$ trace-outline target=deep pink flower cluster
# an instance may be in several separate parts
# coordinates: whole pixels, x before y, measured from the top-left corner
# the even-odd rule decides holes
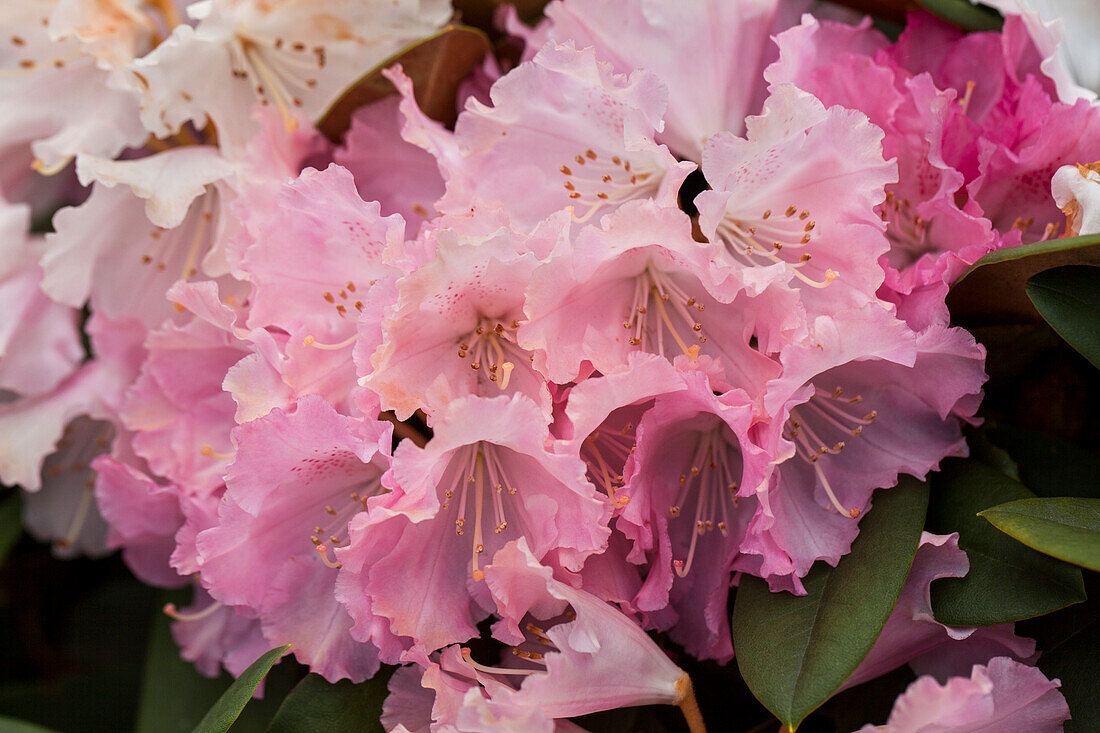
[[[239,672],[269,647],[290,642],[296,658],[329,680],[371,678],[381,663],[409,663],[391,681],[387,727],[538,731],[567,728],[562,718],[635,703],[685,703],[690,682],[644,632],[661,630],[697,659],[732,659],[728,593],[744,573],[796,594],[814,562],[837,563],[848,551],[874,495],[968,450],[961,432],[981,402],[985,351],[967,331],[949,325],[947,287],[983,253],[1060,234],[1065,218],[1049,192],[1057,168],[1100,160],[1100,109],[1058,101],[1022,24],[1010,17],[1003,33],[966,34],[919,14],[894,43],[869,26],[802,16],[799,2],[556,0],[537,29],[502,20],[528,44],[520,64],[470,88],[453,131],[423,115],[399,66],[385,72],[401,93],[359,110],[342,146],[332,148],[309,124],[364,65],[344,33],[248,2],[197,2],[159,46],[141,33],[86,63],[126,125],[67,120],[24,124],[42,167],[75,160],[87,200],[59,211],[46,238],[28,236],[28,206],[4,204],[0,386],[19,396],[0,406],[0,479],[28,490],[28,523],[38,533],[91,553],[119,547],[136,575],[155,586],[195,586],[193,606],[172,612],[182,654],[206,673]],[[960,630],[933,622],[927,598],[930,579],[967,572],[953,537],[925,536],[907,591],[852,685],[910,661],[950,683],[918,680],[889,719],[901,731],[917,697],[963,699],[971,716],[1005,707],[994,687],[1020,670],[1047,715],[1066,717],[1064,701],[1027,661],[1035,647],[1005,627]],[[441,3],[403,2],[386,31],[395,43],[424,35],[448,17]],[[491,616],[493,637],[513,649],[503,667],[461,648]],[[381,23],[366,3],[332,19],[357,33]],[[82,361],[77,309],[88,302],[92,360]],[[89,45],[96,36],[76,18],[68,36],[53,35]],[[2,186],[11,201],[30,200],[23,178]]]

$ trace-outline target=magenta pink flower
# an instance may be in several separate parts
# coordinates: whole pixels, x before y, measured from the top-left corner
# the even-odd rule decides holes
[[[516,330],[523,318],[524,288],[538,262],[528,249],[529,239],[510,228],[507,218],[494,225],[494,217],[488,213],[484,218],[446,218],[425,234],[434,248],[434,256],[396,282],[396,303],[384,311],[380,346],[370,357],[372,369],[363,379],[363,384],[380,396],[383,409],[393,409],[402,420],[421,408],[431,416],[464,395],[524,394],[541,405],[549,417],[551,400],[543,378],[532,369],[531,356],[517,342]],[[564,221],[560,217],[543,227],[552,242],[560,237]],[[368,311],[360,322],[366,327],[375,328]]]
[[[453,400],[434,422],[434,436],[422,449],[405,440],[396,451],[388,480],[395,492],[371,501],[368,513],[357,517],[350,525],[350,545],[335,552],[342,566],[337,594],[357,623],[351,632],[358,638],[367,639],[374,614],[385,617],[393,634],[409,637],[427,652],[474,636],[485,604],[483,560],[511,539],[524,536],[537,558],[549,555],[571,572],[579,571],[587,557],[606,548],[611,510],[585,478],[585,466],[577,457],[548,452],[549,435],[539,408],[523,395],[466,398]]]
[[[753,496],[766,484],[772,458],[750,440],[749,431],[756,416],[749,396],[739,389],[718,395],[704,372],[683,372],[683,390],[660,395],[637,424],[637,444],[626,464],[624,494],[629,500],[618,519],[618,529],[635,544],[629,558],[636,563],[649,561],[648,575],[632,605],[647,613],[647,624],[666,631],[696,657],[728,660],[733,653],[726,610],[732,566],[741,551],[745,529],[757,504]]]
[[[198,534],[199,568],[204,586],[222,603],[250,608],[260,618],[264,636],[272,646],[291,642],[294,655],[331,681],[345,677],[362,682],[379,668],[375,646],[354,641],[348,633],[352,621],[334,596],[338,564],[333,559],[333,550],[347,544],[348,523],[365,508],[369,498],[383,491],[380,477],[387,468],[391,430],[388,423],[357,421],[339,415],[321,397],[305,397],[291,415],[278,409],[235,430],[237,453],[226,475],[226,490],[218,507],[217,525]]]
[[[780,12],[778,0],[754,2],[727,2],[723,0],[692,0],[674,6],[648,0],[624,6],[610,0],[558,0],[547,7],[546,14],[550,21],[546,33],[549,39],[561,43],[570,41],[578,47],[594,46],[598,57],[611,61],[619,74],[642,68],[654,73],[669,89],[667,128],[660,137],[679,156],[698,161],[705,142],[712,135],[725,129],[740,135],[745,117],[759,110],[764,86],[760,73],[771,58],[770,36],[797,21],[797,13]]]
[[[509,698],[513,704],[538,709],[551,718],[570,717],[606,709],[645,704],[680,704],[691,691],[690,680],[631,618],[595,597],[554,579],[550,569],[539,564],[523,538],[504,546],[485,570],[485,579],[501,619],[493,625],[493,636],[516,649],[513,656],[530,663],[519,669],[481,667],[465,652],[464,658],[485,675],[521,674],[524,678],[517,692]]]
[[[763,403],[772,420],[756,437],[780,461],[771,487],[760,495],[761,509],[751,525],[743,550],[764,556],[765,576],[793,573],[794,588],[817,559],[836,564],[858,532],[856,519],[867,509],[873,489],[894,486],[900,472],[922,477],[946,456],[967,454],[960,426],[974,414],[984,380],[984,349],[964,330],[934,327],[918,335],[878,305],[870,304],[858,309],[816,318],[805,341],[786,347],[780,356],[784,374],[769,385]]]
[[[1004,657],[996,657],[985,665],[975,664],[968,677],[956,675],[940,685],[932,676],[921,676],[896,701],[886,724],[882,726],[865,725],[860,733],[968,733],[976,731],[1000,731],[1004,733],[1061,733],[1064,722],[1070,718],[1070,711],[1063,696],[1057,689],[1060,685],[1059,680],[1050,680],[1039,670]]]
[[[778,334],[794,330],[801,322],[793,294],[765,284],[746,285],[731,278],[717,285],[711,269],[713,246],[692,240],[690,222],[683,212],[648,201],[630,202],[603,220],[601,228],[587,227],[579,233],[570,247],[562,247],[532,274],[524,308],[528,321],[519,328],[519,344],[535,352],[535,366],[557,384],[569,383],[583,373],[585,365],[607,374],[626,367],[628,354],[639,350],[695,364],[701,355],[713,356],[724,373],[724,383],[754,389],[776,373],[777,365],[748,344],[754,330]]]
[[[183,584],[184,580],[170,564],[170,559],[176,547],[175,535],[184,522],[178,487],[170,484],[159,484],[146,474],[109,455],[101,455],[90,464],[98,475],[95,485],[95,496],[100,511],[111,527],[106,544],[113,549],[121,548],[123,560],[135,575],[148,584],[164,587],[175,587]]]
[[[447,195],[438,203],[442,211],[457,213],[480,201],[503,205],[518,229],[531,231],[541,219],[568,207],[579,224],[611,211],[627,200],[650,197],[672,206],[683,178],[696,166],[677,162],[665,147],[652,141],[661,126],[668,91],[656,77],[642,70],[620,77],[590,49],[579,50],[568,44],[549,44],[534,57],[497,81],[491,89],[492,107],[471,99],[457,121],[453,141],[458,156],[439,156],[447,183]]]
[[[739,280],[750,281],[767,278],[796,287],[811,316],[841,307],[861,304],[872,298],[884,278],[876,258],[888,249],[884,225],[874,213],[874,207],[883,201],[885,186],[898,180],[895,163],[883,160],[882,132],[858,112],[838,107],[827,108],[814,97],[788,84],[774,85],[760,116],[747,119],[747,140],[725,132],[712,136],[703,151],[703,171],[712,188],[696,197],[702,233],[719,246],[719,265],[737,272]]]
[[[377,201],[385,214],[399,213],[413,232],[436,214],[434,204],[444,194],[445,188],[435,159],[427,152],[403,139],[400,133],[402,117],[399,111],[400,96],[390,96],[359,109],[354,114],[343,144],[334,154],[335,162],[352,172],[359,195],[366,201]]]
[[[508,661],[500,666],[487,666],[474,660],[469,649],[450,646],[429,660],[422,652],[407,655],[419,668],[395,673],[383,720],[389,729],[400,723],[413,730],[524,731],[575,731],[580,729],[561,719],[597,711],[642,704],[688,705],[693,699],[690,680],[631,618],[591,595],[554,579],[550,569],[538,564],[523,538],[505,545],[486,569],[486,584],[501,618],[493,627],[493,636],[512,646]]]

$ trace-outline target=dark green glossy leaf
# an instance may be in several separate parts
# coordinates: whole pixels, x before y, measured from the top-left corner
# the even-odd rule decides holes
[[[1043,317],[1060,336],[1094,365],[1100,368],[1100,267],[1084,266],[1066,266],[1040,272],[1029,279],[1026,288],[1027,295]]]
[[[968,0],[915,0],[918,4],[930,12],[967,31],[999,31],[1003,24],[1003,18],[997,13],[989,8],[976,6]]]
[[[999,505],[978,513],[1000,530],[1031,548],[1048,555],[1096,571],[1100,571],[1100,499],[1061,497],[1023,499]]]
[[[978,626],[1011,622],[1038,616],[1084,600],[1085,596],[1080,569],[1030,549],[1001,533],[977,514],[1001,503],[1034,497],[1026,487],[992,467],[976,460],[948,462],[942,473],[934,478],[928,530],[942,534],[959,531],[959,546],[968,554],[970,569],[965,578],[945,578],[932,582],[932,605],[936,620],[949,625]]]
[[[732,624],[737,663],[747,684],[757,698],[791,730],[838,689],[867,654],[886,621],[902,589],[919,542],[928,499],[928,486],[905,476],[897,488],[876,493],[873,508],[861,522],[859,534],[850,551],[834,569],[819,562],[803,580],[807,592],[805,596],[769,592],[766,581],[743,575],[736,597]]]
[[[5,558],[21,537],[23,532],[21,518],[20,496],[17,490],[11,490],[0,502],[0,564],[2,564]]]
[[[1028,279],[1042,271],[1068,265],[1100,265],[1100,234],[1078,237],[1057,239],[998,250],[981,258],[954,284],[947,298],[953,321],[966,326],[1033,323],[1042,321],[1025,292],[1025,286]]]
[[[397,63],[401,64],[404,72],[413,82],[416,101],[427,116],[450,125],[457,117],[456,100],[458,87],[490,49],[489,39],[482,31],[466,26],[449,26],[441,31],[405,49],[367,72],[348,88],[323,114],[317,124],[317,129],[334,142],[339,142],[350,127],[353,113],[361,107],[395,93],[394,85],[382,75],[382,71]]]
[[[256,689],[267,674],[289,648],[289,644],[268,651],[248,667],[230,686],[210,709],[195,728],[193,733],[224,733],[229,730],[253,696]]]
[[[1083,450],[1063,440],[1041,433],[1007,425],[992,428],[988,431],[991,440],[1008,451],[1017,466],[1020,481],[1029,489],[1041,497],[1074,496],[1100,498],[1100,456],[1093,452]]]
[[[1044,650],[1038,661],[1039,668],[1050,678],[1058,678],[1061,682],[1060,692],[1065,696],[1073,718],[1065,723],[1065,733],[1093,733],[1100,729],[1100,697],[1097,693],[1096,676],[1096,661],[1100,645],[1100,621],[1094,620],[1075,629],[1073,633],[1060,643]]]
[[[34,724],[8,717],[0,716],[0,733],[52,733],[51,730]]]
[[[268,729],[268,733],[381,733],[383,729],[380,720],[383,701],[387,694],[387,683],[393,668],[385,667],[370,680],[358,685],[344,679],[332,685],[319,675],[310,674],[300,681],[283,702]]]

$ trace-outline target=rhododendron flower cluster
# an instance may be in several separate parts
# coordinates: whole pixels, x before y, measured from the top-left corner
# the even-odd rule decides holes
[[[907,475],[924,481],[946,458],[966,456],[986,380],[986,349],[952,320],[945,296],[967,268],[991,251],[1100,230],[1100,116],[1085,68],[1071,80],[1058,60],[1075,57],[1074,34],[1022,3],[996,3],[1008,16],[1002,31],[970,33],[918,12],[892,40],[854,13],[795,0],[553,0],[534,26],[505,9],[496,18],[519,55],[488,58],[459,89],[453,125],[428,117],[417,72],[390,58],[457,19],[447,0],[9,0],[0,12],[0,303],[0,481],[23,488],[26,526],[63,555],[117,551],[138,579],[161,588],[192,588],[191,605],[166,607],[181,655],[205,674],[239,673],[277,645],[325,680],[361,682],[396,664],[381,720],[388,730],[577,730],[569,718],[631,705],[676,704],[695,731],[703,724],[681,656],[727,664],[737,655],[730,624],[731,589],[753,576],[777,593],[805,596],[812,571],[843,562],[880,497]],[[966,576],[968,560],[955,535],[924,534],[898,604],[848,687],[909,663],[920,673],[879,730],[1058,730],[1069,713],[1055,682],[1034,667],[1036,645],[1006,625],[948,626],[932,618],[931,579]],[[377,66],[395,92],[358,107],[342,137],[317,132],[346,90]]]

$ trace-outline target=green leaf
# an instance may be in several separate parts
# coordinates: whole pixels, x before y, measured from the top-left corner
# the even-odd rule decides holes
[[[11,490],[9,494],[0,501],[0,565],[2,565],[8,554],[22,536],[23,532],[21,517],[20,497],[18,490]]]
[[[976,6],[967,0],[917,0],[917,4],[943,19],[967,31],[1000,31],[1003,25],[1003,18],[997,13],[988,8]]]
[[[1073,718],[1065,723],[1065,733],[1090,733],[1100,730],[1100,695],[1096,695],[1096,655],[1100,645],[1100,621],[1094,620],[1075,629],[1073,633],[1060,643],[1044,650],[1038,661],[1039,668],[1050,678],[1058,678],[1062,684],[1060,691],[1065,697]]]
[[[848,554],[833,568],[819,562],[803,580],[806,596],[769,592],[766,581],[743,575],[736,597],[732,625],[738,667],[753,694],[791,730],[835,693],[867,654],[886,621],[902,589],[919,542],[928,500],[928,486],[905,476],[896,488],[877,493],[873,508],[860,524],[860,532]]]
[[[52,733],[51,730],[31,723],[4,716],[0,716],[0,733]]]
[[[1085,600],[1083,580],[1079,569],[1030,549],[1004,535],[978,516],[979,512],[997,505],[1034,496],[1026,487],[990,466],[972,461],[950,461],[934,480],[929,515],[929,530],[941,534],[959,531],[959,546],[968,554],[970,569],[965,578],[944,578],[932,582],[932,605],[936,620],[949,625],[979,626],[1013,622],[1045,614]]]
[[[259,684],[290,646],[289,644],[268,651],[253,663],[235,680],[194,729],[194,733],[224,733],[230,729],[252,697]]]
[[[268,733],[381,733],[383,729],[380,720],[383,701],[387,694],[387,683],[393,668],[384,667],[371,679],[358,685],[344,679],[332,685],[319,675],[311,673],[299,682],[283,702],[268,729]]]
[[[1100,498],[1100,457],[1093,452],[1083,450],[1064,440],[1046,434],[1011,426],[1005,425],[991,428],[988,432],[993,441],[1007,450],[1017,466],[1020,480],[1026,487],[1040,496],[1073,496]]]
[[[404,72],[413,82],[416,101],[426,115],[445,124],[452,124],[457,116],[456,103],[458,87],[491,49],[487,36],[480,30],[466,26],[453,25],[405,49],[368,71],[348,88],[322,115],[316,128],[332,141],[338,143],[350,126],[353,113],[361,107],[395,93],[396,89],[391,82],[382,75],[382,71],[397,63],[401,64]]]
[[[1029,279],[1026,288],[1027,295],[1041,315],[1061,337],[1095,366],[1100,368],[1100,267],[1080,266],[1066,266],[1040,272]]]
[[[1023,499],[1002,504],[978,513],[1000,530],[1031,548],[1050,556],[1096,571],[1100,571],[1100,499],[1061,497]]]
[[[991,252],[980,259],[953,285],[947,300],[954,324],[967,326],[1034,323],[1042,321],[1025,292],[1025,286],[1028,279],[1042,271],[1068,265],[1100,265],[1100,234],[1079,237],[1055,239]]]

